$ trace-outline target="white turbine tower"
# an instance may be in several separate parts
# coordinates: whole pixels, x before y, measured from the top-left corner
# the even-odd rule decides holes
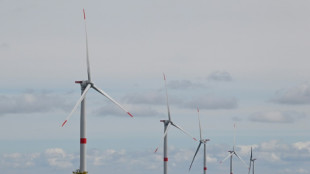
[[[80,169],[79,169],[75,172],[72,173],[77,174],[87,174],[86,159],[86,145],[87,141],[86,134],[86,125],[85,104],[85,98],[88,91],[91,88],[95,89],[98,92],[106,97],[132,117],[133,117],[128,111],[105,92],[97,87],[95,85],[91,80],[90,68],[88,50],[88,42],[86,26],[86,18],[85,11],[83,8],[83,12],[85,24],[86,44],[86,52],[87,70],[88,80],[81,81],[77,81],[74,83],[77,83],[81,85],[81,96],[75,105],[73,109],[64,122],[63,121],[62,127],[66,124],[69,119],[76,110],[79,105],[81,104],[81,108],[80,117],[81,115],[80,122]]]
[[[251,166],[252,162],[253,163],[252,172],[252,174],[254,174],[254,163],[256,159],[254,157],[253,159],[252,152],[252,148],[251,146],[251,151],[250,162],[248,174],[250,174]]]
[[[207,168],[206,164],[207,160],[206,155],[206,147],[207,141],[210,141],[210,139],[202,139],[201,126],[199,114],[199,109],[197,106],[198,117],[199,123],[200,137],[200,141],[194,156],[192,160],[191,164],[189,168],[189,170],[191,169],[192,165],[197,154],[202,143],[204,145],[204,149],[203,162],[203,174],[206,174]]]
[[[234,141],[233,150],[227,152],[231,153],[225,158],[223,158],[225,159],[221,161],[221,163],[228,159],[230,156],[230,174],[233,174],[232,170],[233,170],[232,160],[233,156],[234,155],[243,162],[244,165],[245,163],[245,167],[246,165],[248,169],[248,166],[247,165],[242,158],[236,153],[235,148],[235,123],[234,126]]]
[[[169,105],[168,96],[166,83],[166,79],[165,74],[163,74],[165,83],[166,97],[167,101],[168,119],[169,120],[161,120],[159,121],[164,123],[164,133],[163,138],[164,142],[163,153],[164,158],[163,159],[164,163],[162,164],[164,165],[163,170],[164,172],[162,173],[166,174],[168,173],[167,168],[168,161],[167,146],[167,136],[168,130],[171,125],[182,131],[184,133],[192,138],[196,141],[198,140],[184,130],[179,126],[172,122],[170,114],[170,110]],[[159,145],[154,152],[156,153],[159,147]]]

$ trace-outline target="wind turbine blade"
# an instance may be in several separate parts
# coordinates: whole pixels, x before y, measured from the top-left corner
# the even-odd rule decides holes
[[[221,163],[225,161],[231,156],[234,154],[232,153],[231,153],[221,161],[219,162]]]
[[[251,152],[250,161],[252,161],[252,146],[251,148]]]
[[[234,154],[238,157],[247,168],[249,167],[243,159],[239,156],[238,155],[236,152]]]
[[[124,107],[117,102],[115,100],[102,90],[98,88],[93,84],[92,87],[93,88],[100,93],[106,97],[110,100],[115,104],[121,108],[123,110],[130,116],[133,117],[131,113],[127,111]]]
[[[177,125],[171,122],[171,124],[180,130],[184,133],[192,138],[196,141],[197,141],[197,139],[183,129]]]
[[[171,123],[169,122],[167,127],[161,140],[160,144],[162,144],[162,142],[163,142],[165,137],[166,137],[168,131],[171,125]],[[157,147],[154,152],[155,154],[157,152],[160,145],[158,146]]]
[[[251,165],[252,161],[250,161],[250,164],[248,170],[249,168],[248,173],[249,174],[250,174]]]
[[[198,147],[197,148],[197,149],[193,158],[191,164],[189,168],[189,172],[191,168],[195,158],[197,154],[202,143],[200,142]]]
[[[81,96],[74,107],[70,114],[69,114],[64,122],[63,121],[62,127],[64,126],[72,115],[74,113],[78,106],[82,101],[85,97],[88,90],[90,89],[91,85],[92,84],[88,84],[84,90]]]
[[[235,138],[236,136],[235,129],[236,127],[234,122],[234,139],[233,152],[235,149],[235,142],[236,142]]]
[[[168,97],[167,88],[166,81],[166,77],[164,73],[163,73],[165,84],[166,97],[167,103],[168,117],[169,121],[171,121],[170,111]]]
[[[202,140],[201,126],[200,118],[199,113],[199,108],[197,107],[198,116],[199,124],[200,136],[200,140]]]
[[[85,25],[85,29],[86,41],[86,50],[87,64],[87,69],[88,81],[91,81],[90,68],[89,58],[88,45],[87,29],[86,24],[86,16],[84,8],[83,11]]]
[[[252,146],[251,149],[250,162],[249,167],[248,174],[250,174],[251,165],[252,161]]]

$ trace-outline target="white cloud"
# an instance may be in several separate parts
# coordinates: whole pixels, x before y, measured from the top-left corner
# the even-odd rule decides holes
[[[40,157],[40,153],[32,153],[28,154],[16,153],[12,153],[10,154],[4,154],[2,157],[1,161],[1,165],[10,167],[15,168],[27,168],[36,166],[36,160]]]
[[[66,168],[73,167],[72,159],[73,160],[75,158],[74,155],[70,154],[67,154],[63,149],[59,148],[50,148],[52,149],[48,149],[44,152],[45,158],[45,159],[50,166],[58,168]]]
[[[309,146],[310,142],[298,142],[290,144],[284,144],[276,140],[265,142],[259,144],[249,145],[241,145],[237,146],[237,154],[247,162],[250,156],[250,147],[253,147],[253,157],[257,159],[256,169],[262,171],[265,169],[274,173],[282,171],[279,166],[284,165],[297,173],[304,174],[308,174],[307,165],[310,161]],[[103,151],[96,149],[90,149],[87,154],[88,168],[93,169],[95,168],[99,170],[103,169],[108,172],[113,171],[116,173],[123,173],[125,170],[128,173],[139,173],[139,171],[148,172],[152,174],[162,170],[162,152],[155,153],[154,155],[153,150],[147,150],[143,149],[139,150],[133,150],[129,151],[124,149],[108,149]],[[60,148],[50,148],[41,153],[39,152],[29,154],[23,153],[15,153],[5,154],[0,157],[0,169],[7,169],[11,168],[18,169],[22,169],[27,168],[36,171],[36,168],[55,169],[62,171],[72,170],[78,167],[78,161],[79,157],[77,154],[69,153]],[[169,167],[173,170],[187,170],[195,152],[196,146],[189,148],[180,148],[173,146],[169,146]],[[213,170],[218,174],[222,167],[228,168],[229,164],[228,161],[218,166],[218,161],[224,158],[228,153],[229,147],[217,144],[207,144],[207,163],[208,169]],[[200,149],[196,157],[192,170],[200,170],[202,159],[203,149]],[[236,167],[240,165],[243,170],[244,167],[242,163],[235,158],[234,157]]]
[[[297,142],[293,144],[294,147],[299,150],[308,150],[306,151],[310,152],[310,141],[306,141],[308,142]]]

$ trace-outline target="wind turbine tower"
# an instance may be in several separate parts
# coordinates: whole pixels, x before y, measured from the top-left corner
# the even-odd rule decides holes
[[[203,162],[203,174],[206,174],[207,168],[206,161],[207,163],[206,149],[206,145],[209,140],[210,142],[210,139],[202,139],[201,126],[201,124],[199,114],[199,109],[197,106],[198,117],[199,123],[200,137],[200,141],[194,156],[192,160],[191,164],[189,168],[189,172],[191,168],[195,158],[198,152],[201,145],[202,144],[204,145],[204,149]]]
[[[92,88],[109,99],[111,101],[118,106],[123,110],[130,116],[133,117],[127,110],[101,89],[100,89],[92,82],[91,77],[89,60],[88,47],[88,42],[86,26],[86,18],[85,11],[83,8],[83,13],[85,24],[86,44],[86,52],[87,72],[88,80],[79,81],[75,81],[75,83],[80,84],[81,88],[81,96],[75,105],[73,109],[64,122],[63,121],[62,127],[66,124],[69,119],[73,114],[76,110],[79,105],[81,105],[80,108],[81,108],[80,113],[80,168],[74,172],[72,173],[75,174],[87,174],[86,155],[86,146],[87,142],[86,133],[86,124],[85,103],[85,98],[87,93],[90,88]]]
[[[235,150],[235,127],[236,127],[234,123],[234,141],[233,150],[227,152],[231,153],[225,158],[223,158],[225,159],[221,161],[221,163],[228,159],[229,157],[230,159],[230,174],[233,174],[233,165],[232,160],[234,155],[240,160],[241,160],[243,164],[245,164],[245,167],[246,165],[248,169],[248,167],[246,163],[244,161],[237,153]]]
[[[169,129],[171,125],[182,131],[184,133],[192,138],[196,141],[198,140],[192,136],[179,126],[172,122],[170,114],[170,110],[169,105],[168,96],[166,82],[166,78],[165,74],[163,74],[165,83],[166,96],[167,104],[168,116],[168,120],[161,120],[159,121],[164,123],[164,129],[163,142],[164,140],[163,149],[163,157],[164,155],[163,162],[163,172],[164,174],[168,174],[167,168],[168,164],[168,157],[167,140],[168,140],[167,135]],[[159,147],[159,145],[154,152],[156,153]]]
[[[254,157],[253,159],[252,152],[252,146],[251,149],[251,154],[250,159],[250,163],[249,167],[250,165],[249,169],[248,174],[250,174],[251,166],[252,162],[253,163],[252,172],[252,174],[254,174],[254,164],[256,159]]]

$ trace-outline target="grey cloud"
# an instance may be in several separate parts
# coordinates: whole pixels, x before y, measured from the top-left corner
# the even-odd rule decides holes
[[[274,103],[285,104],[297,105],[302,104],[310,104],[310,83],[305,83],[300,85],[286,90],[278,91],[271,101],[276,102]]]
[[[220,97],[208,95],[204,95],[206,96],[200,96],[184,103],[184,104],[181,105],[184,107],[195,107],[199,106],[200,109],[233,109],[237,108],[238,104],[238,102],[236,98],[234,97]]]
[[[138,105],[140,106],[136,106],[126,107],[126,109],[135,117],[149,117],[158,116],[162,116],[165,114],[160,112],[159,112],[151,107],[150,106],[146,106]],[[118,107],[113,104],[109,103],[105,105],[98,108],[93,111],[93,114],[97,116],[127,116],[127,114],[122,110]]]
[[[132,104],[145,104],[160,105],[164,104],[166,100],[164,96],[164,93],[152,92],[148,92],[150,93],[141,93],[129,94],[124,97],[123,100],[124,101],[127,103]]]
[[[0,46],[0,48],[9,48],[9,44],[5,43],[1,43]]]
[[[68,108],[68,104],[67,104],[65,99],[66,98],[61,95],[45,91],[38,92],[32,91],[27,91],[23,93],[18,95],[0,95],[0,115],[10,114],[11,113],[15,114],[24,113],[39,113],[52,111],[57,110],[65,110]]]
[[[240,117],[235,116],[231,118],[233,119],[231,120],[236,121],[242,121],[244,120]]]
[[[194,83],[188,80],[173,80],[168,82],[167,87],[168,87],[172,89],[184,90],[189,89],[195,89],[204,88],[207,87],[203,84],[201,83]]]
[[[294,111],[271,111],[269,112],[257,112],[253,114],[249,117],[249,120],[255,122],[276,123],[292,123],[296,121],[305,117],[307,116],[303,113],[301,113]]]
[[[122,100],[126,103],[130,104],[149,105],[166,105],[166,95],[164,91],[163,90],[159,90],[156,92],[140,93],[130,94],[126,95]],[[173,105],[180,105],[184,103],[182,99],[180,97],[170,94],[168,94],[169,99],[169,103]]]
[[[229,73],[225,71],[214,71],[216,72],[212,72],[207,78],[208,80],[219,81],[232,81],[232,77],[231,77],[230,73]]]

